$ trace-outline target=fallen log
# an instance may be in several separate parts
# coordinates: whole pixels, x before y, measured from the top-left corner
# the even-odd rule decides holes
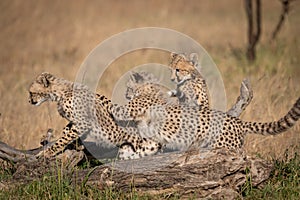
[[[19,150],[12,147],[0,141],[0,157],[1,159],[8,160],[14,162],[18,162],[24,160],[28,158],[28,159],[33,158],[35,154],[43,149],[42,147],[40,148],[35,149],[31,150]]]
[[[65,174],[71,177],[74,183],[92,185],[102,190],[109,187],[115,190],[127,193],[134,191],[138,193],[145,193],[155,195],[178,195],[182,197],[213,198],[231,198],[238,197],[242,186],[250,180],[253,187],[258,186],[268,179],[273,166],[271,162],[255,157],[246,156],[244,153],[219,150],[206,151],[204,150],[196,150],[185,152],[178,152],[164,153],[139,159],[123,161],[119,160],[91,169],[80,170],[75,168],[76,172],[74,174],[74,168],[81,160],[85,156],[82,151],[68,150],[58,157],[66,164],[62,164],[65,170]],[[25,183],[41,177],[55,166],[57,167],[57,158],[50,160],[24,159],[28,156],[32,156],[32,149],[26,152],[14,149],[3,143],[0,143],[1,158],[8,159],[17,154],[18,159],[11,159],[16,163],[14,177],[15,181],[19,183]],[[5,150],[9,152],[9,155],[5,155]]]
[[[138,193],[146,193],[152,195],[166,195],[165,197],[176,195],[181,197],[214,198],[233,198],[238,197],[242,187],[247,181],[251,181],[253,187],[259,186],[268,179],[273,166],[271,162],[255,157],[247,156],[243,153],[220,150],[207,150],[163,153],[156,155],[134,160],[129,160],[125,161],[119,160],[91,169],[82,170],[75,167],[80,161],[85,156],[82,151],[68,150],[59,156],[62,162],[64,173],[71,177],[74,184],[87,185],[92,185],[102,190],[106,188],[110,188],[127,193],[134,191]],[[52,170],[54,174],[57,168],[57,158],[50,160],[19,160],[15,166],[13,177],[15,182],[19,184],[34,180],[43,177],[44,174]],[[18,155],[22,152],[0,142],[0,147],[8,149]],[[30,151],[25,152],[30,155]]]
[[[220,150],[212,151],[192,151],[184,153],[166,153],[136,160],[122,161],[114,162],[97,168],[93,171],[83,170],[73,175],[73,179],[82,183],[88,177],[86,184],[91,184],[101,189],[111,187],[119,191],[130,192],[133,190],[139,193],[145,193],[158,195],[178,195],[182,197],[213,198],[233,198],[239,196],[239,191],[241,190],[241,186],[251,179],[252,186],[258,186],[268,179],[272,166],[270,162],[257,158],[246,156],[242,154]]]

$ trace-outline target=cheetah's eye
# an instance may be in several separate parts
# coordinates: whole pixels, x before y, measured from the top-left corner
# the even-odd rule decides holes
[[[179,69],[177,68],[174,70],[177,72],[179,72]]]

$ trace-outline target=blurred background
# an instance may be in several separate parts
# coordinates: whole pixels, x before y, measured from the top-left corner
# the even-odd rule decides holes
[[[300,95],[300,47],[299,43],[300,23],[300,1],[292,1],[288,14],[275,40],[270,42],[273,32],[279,20],[282,10],[281,0],[262,0],[261,36],[256,47],[256,58],[253,62],[249,62],[246,57],[247,43],[247,16],[245,10],[245,2],[241,0],[216,0],[212,1],[196,0],[185,1],[181,0],[149,1],[132,0],[128,1],[115,0],[111,1],[86,1],[82,0],[70,1],[1,0],[0,5],[0,113],[0,140],[20,149],[38,148],[40,140],[49,128],[53,128],[55,137],[60,136],[62,129],[67,122],[58,115],[55,104],[51,103],[46,103],[39,107],[33,107],[28,102],[28,87],[38,74],[44,71],[50,72],[56,75],[73,81],[81,64],[90,51],[107,38],[113,35],[129,29],[143,27],[162,27],[176,30],[191,37],[203,46],[208,52],[217,65],[223,77],[228,101],[228,107],[232,106],[239,94],[240,83],[245,77],[249,77],[253,86],[254,96],[253,100],[241,117],[245,120],[258,121],[267,121],[276,120],[287,112]],[[281,157],[287,149],[299,152],[300,132],[300,122],[295,127],[283,134],[268,137],[255,135],[247,136],[246,149],[250,154],[255,153],[267,158]],[[153,62],[167,64],[169,60],[169,53],[151,50],[144,50],[131,53],[121,57],[112,64],[103,76],[103,84],[97,90],[110,97],[116,81],[131,68],[140,64]]]

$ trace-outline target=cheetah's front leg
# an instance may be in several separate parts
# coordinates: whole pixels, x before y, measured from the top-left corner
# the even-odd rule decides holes
[[[36,155],[37,158],[44,157],[48,158],[53,157],[58,154],[62,152],[67,146],[75,140],[79,138],[79,135],[74,124],[70,123],[63,129],[63,134],[60,138],[55,141],[55,143],[50,146],[46,149],[40,152]]]

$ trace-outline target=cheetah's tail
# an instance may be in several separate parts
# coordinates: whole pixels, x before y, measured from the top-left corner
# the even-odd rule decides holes
[[[298,98],[296,102],[286,115],[277,121],[272,122],[268,123],[252,122],[244,122],[245,127],[246,126],[248,134],[249,133],[254,133],[266,135],[275,135],[285,131],[292,127],[299,119],[300,117],[300,98]]]

